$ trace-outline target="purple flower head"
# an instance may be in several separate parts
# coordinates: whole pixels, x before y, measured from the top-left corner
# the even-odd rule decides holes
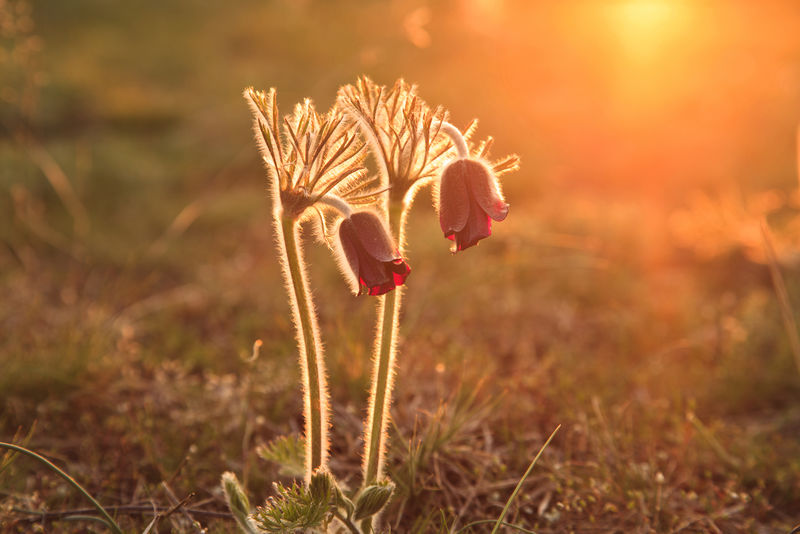
[[[462,250],[477,244],[478,241],[491,235],[491,220],[500,221],[504,220],[508,213],[509,206],[503,199],[500,193],[496,177],[487,165],[477,160],[466,158],[451,161],[443,170],[439,191],[439,213],[440,225],[445,237],[455,242],[454,251]]]
[[[410,267],[402,257],[393,242],[384,224],[375,213],[368,211],[354,212],[350,217],[343,219],[338,228],[339,243],[347,263],[360,295],[366,287],[368,295],[382,295],[404,283],[410,271]]]

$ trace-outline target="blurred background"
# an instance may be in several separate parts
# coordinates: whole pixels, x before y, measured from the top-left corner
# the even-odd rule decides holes
[[[520,471],[556,423],[566,424],[548,465],[549,483],[515,519],[561,532],[593,518],[615,524],[677,528],[689,517],[714,518],[731,532],[748,531],[754,523],[781,533],[800,506],[800,469],[797,437],[800,356],[794,312],[800,304],[800,200],[797,165],[800,110],[800,6],[795,2],[616,0],[547,2],[515,0],[257,0],[148,2],[0,0],[0,436],[7,440],[39,421],[31,443],[74,466],[106,500],[129,501],[161,481],[217,499],[216,478],[223,469],[244,470],[259,501],[274,475],[252,452],[258,444],[301,427],[292,329],[273,251],[265,175],[256,152],[242,89],[276,87],[283,112],[303,97],[312,97],[320,110],[332,106],[337,89],[364,74],[387,86],[400,77],[417,85],[425,102],[446,107],[459,127],[479,118],[478,137],[494,136],[494,156],[519,153],[522,169],[502,178],[511,214],[480,247],[450,256],[425,191],[417,202],[409,240],[411,268],[395,418],[400,444],[413,433],[418,415],[465,386],[514,408],[482,416],[495,435],[498,468]],[[323,246],[308,247],[339,414],[339,476],[356,476],[374,313],[371,302],[351,298]],[[20,466],[7,494],[32,508],[64,505],[66,497],[51,495],[47,476]],[[557,471],[560,467],[595,462],[598,455],[639,482],[600,491],[588,479],[620,480],[620,472]],[[652,475],[629,472],[642,464],[676,490],[663,500]],[[482,501],[489,517],[503,500],[487,488]],[[257,366],[244,362],[256,338],[264,342]],[[618,437],[614,446],[591,437],[598,428]],[[462,443],[486,445],[483,430]],[[721,519],[714,512],[739,507]],[[459,511],[457,494],[446,505]]]
[[[573,197],[608,198],[648,206],[649,218],[667,218],[674,207],[697,204],[697,193],[747,196],[773,190],[785,193],[798,185],[795,168],[800,40],[798,7],[793,3],[707,2],[646,0],[539,2],[499,0],[355,2],[237,1],[219,7],[178,0],[159,6],[125,6],[101,0],[64,3],[4,1],[2,117],[5,140],[29,133],[44,145],[66,173],[83,205],[102,205],[105,216],[136,233],[158,213],[168,219],[171,200],[214,188],[256,183],[246,111],[238,98],[243,86],[277,87],[286,109],[301,97],[312,97],[323,110],[332,104],[337,88],[363,74],[390,85],[398,76],[420,85],[420,95],[432,104],[446,106],[459,126],[479,117],[482,133],[496,137],[498,154],[516,151],[523,158],[523,170],[504,185],[516,203],[556,193]],[[3,143],[3,186],[19,185],[52,193],[15,144]],[[149,217],[127,217],[147,202]],[[4,213],[14,213],[6,195]]]

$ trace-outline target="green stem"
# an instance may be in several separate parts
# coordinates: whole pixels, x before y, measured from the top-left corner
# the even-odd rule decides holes
[[[13,450],[31,457],[46,465],[50,469],[62,477],[89,500],[103,517],[103,522],[116,534],[122,534],[122,530],[119,526],[103,507],[75,480],[68,474],[44,457],[35,452],[20,446],[4,442],[0,442],[0,447],[7,449]]]
[[[353,522],[343,514],[337,510],[333,510],[333,515],[342,522],[349,531],[353,534],[361,534],[361,532]]]
[[[303,373],[306,434],[306,481],[308,482],[314,471],[325,465],[327,453],[327,391],[325,383],[325,370],[322,358],[322,350],[317,334],[316,318],[304,274],[302,253],[297,241],[299,226],[293,218],[281,217],[281,227],[285,250],[286,268],[285,273],[289,279],[292,291],[290,291],[298,336],[298,345]]]
[[[366,427],[368,431],[366,442],[364,473],[364,487],[381,479],[384,461],[386,430],[393,383],[393,374],[399,311],[401,303],[401,288],[399,287],[381,297],[379,337],[376,346],[376,355],[370,400],[370,410]],[[390,203],[389,216],[390,227],[401,250],[404,236],[405,215],[404,204],[399,203]]]

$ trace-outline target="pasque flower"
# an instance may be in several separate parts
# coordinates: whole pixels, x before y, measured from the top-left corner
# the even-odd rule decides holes
[[[346,262],[342,269],[350,273],[354,288],[361,293],[365,287],[369,295],[382,295],[403,284],[410,271],[410,267],[400,254],[392,240],[385,225],[377,215],[370,211],[358,211],[341,220],[338,230],[339,246]]]
[[[325,234],[323,210],[350,214],[348,200],[369,197],[369,182],[365,178],[367,172],[362,164],[365,157],[365,145],[346,123],[343,114],[335,108],[326,113],[318,113],[310,99],[296,105],[293,112],[280,119],[275,88],[265,92],[249,88],[243,94],[253,113],[256,141],[270,177],[276,240],[295,325],[304,394],[306,482],[310,482],[315,472],[326,467],[328,452],[328,398],[324,355],[311,293],[309,289],[301,243],[300,224],[316,212],[320,215],[321,233]]]
[[[439,213],[440,225],[445,237],[455,241],[456,250],[462,250],[474,245],[480,240],[491,235],[491,220],[502,221],[507,217],[509,206],[503,200],[499,192],[496,179],[486,165],[479,161],[468,159],[458,159],[445,166],[440,185]]]
[[[441,125],[448,116],[442,107],[430,108],[418,96],[416,87],[400,79],[390,88],[375,83],[367,77],[362,77],[355,84],[340,88],[337,100],[338,105],[364,136],[377,165],[381,188],[388,192],[377,206],[385,207],[391,234],[402,251],[404,239],[406,215],[416,193],[422,185],[435,181],[441,166],[452,151],[452,144],[447,136],[440,135]],[[409,269],[392,247],[384,248],[379,268],[366,270],[363,265],[374,265],[375,256],[352,247],[348,259],[349,266],[355,271],[356,289],[366,286],[372,294],[388,293],[379,299],[378,318],[373,377],[365,430],[362,492],[382,481],[387,438],[387,427],[393,382],[401,291],[388,291],[403,282]],[[356,226],[344,222],[339,236],[345,239]],[[370,518],[365,518],[364,532],[373,531]],[[380,274],[372,281],[366,274],[374,272]]]
[[[459,157],[444,166],[440,180],[438,201],[440,225],[445,237],[455,242],[454,251],[463,250],[476,244],[482,239],[491,236],[491,220],[502,221],[507,217],[509,207],[502,197],[496,177],[498,173],[515,169],[518,164],[517,156],[510,156],[490,166],[480,158],[486,154],[491,143],[491,138],[481,144],[477,149],[478,157],[470,157],[465,140],[460,131],[449,123],[445,123],[441,129],[454,140]],[[474,129],[470,127],[468,134]]]

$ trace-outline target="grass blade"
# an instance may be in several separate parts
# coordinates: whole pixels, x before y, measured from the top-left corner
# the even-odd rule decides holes
[[[760,226],[769,268],[777,298],[779,303],[781,314],[786,332],[789,339],[791,351],[794,357],[798,372],[800,372],[800,335],[798,335],[798,327],[796,319],[793,312],[785,282],[780,270],[777,256],[766,219],[762,219]]]
[[[35,452],[24,447],[4,442],[0,442],[0,447],[18,452],[33,458],[44,464],[50,469],[66,480],[70,484],[88,499],[100,513],[110,530],[116,534],[122,534],[122,530],[119,526],[102,506],[76,481],[68,474],[44,457]]]
[[[533,468],[544,451],[559,430],[561,425],[558,425],[551,434],[550,436],[540,449],[517,485],[506,503],[504,508],[500,516],[497,520],[491,534],[496,534],[500,528],[504,523],[505,516],[506,516],[511,504],[516,497]]]
[[[500,526],[504,526],[526,534],[536,534],[536,532],[531,530],[526,529],[517,525],[503,521]],[[473,526],[490,523],[496,523],[496,520],[490,519],[483,520],[474,521],[466,525],[458,530],[457,534],[460,533]]]

